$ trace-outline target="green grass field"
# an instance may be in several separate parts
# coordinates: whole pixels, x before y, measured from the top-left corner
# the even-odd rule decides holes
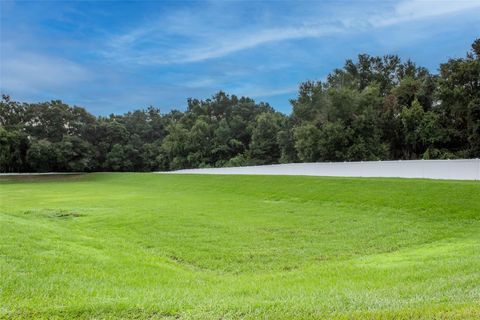
[[[268,176],[236,176],[137,174],[89,174],[72,176],[0,178],[0,318],[70,318],[107,319],[113,318],[154,319],[166,318],[195,319],[413,319],[480,319],[480,182],[391,179],[366,179]]]

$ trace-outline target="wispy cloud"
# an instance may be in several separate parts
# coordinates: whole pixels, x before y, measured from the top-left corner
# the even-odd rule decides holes
[[[333,68],[341,66],[344,60],[362,52],[373,54],[396,53],[403,57],[412,59],[429,68],[434,68],[450,54],[463,55],[470,41],[477,36],[473,27],[480,21],[480,1],[413,0],[367,1],[285,1],[275,2],[227,1],[114,3],[106,1],[94,3],[74,2],[39,3],[33,2],[5,2],[0,0],[2,28],[0,28],[0,89],[17,99],[27,101],[39,101],[59,98],[71,103],[82,104],[97,113],[119,112],[152,104],[169,110],[172,106],[183,108],[187,97],[206,98],[220,89],[236,95],[245,95],[269,102],[284,111],[290,110],[288,99],[294,97],[299,83],[310,78],[324,78]]]
[[[8,52],[2,49],[0,85],[1,90],[5,92],[27,92],[34,93],[44,91],[50,92],[86,81],[90,79],[92,75],[89,70],[78,64],[63,58],[52,57],[51,55],[43,55],[36,53],[20,53],[20,50],[12,52]]]
[[[302,24],[282,25],[272,27],[259,24],[249,28],[242,26],[231,26],[231,31],[237,28],[241,30],[228,32],[208,28],[208,21],[201,19],[187,11],[176,13],[170,17],[163,17],[160,22],[142,26],[122,35],[114,36],[107,42],[107,49],[103,52],[108,58],[121,62],[143,65],[165,65],[198,62],[226,56],[233,53],[271,43],[292,40],[310,38],[318,38],[341,33],[364,31],[370,28],[379,28],[407,22],[413,20],[426,19],[438,16],[452,14],[460,11],[476,9],[480,8],[480,1],[414,0],[408,0],[396,3],[393,7],[386,6],[382,12],[378,12],[372,16],[361,13],[351,16],[345,16],[339,21],[328,21],[324,23],[318,23],[315,15],[302,17]],[[176,38],[175,44],[172,46],[171,38]]]
[[[242,96],[246,96],[254,98],[259,98],[270,97],[287,94],[294,93],[298,91],[298,85],[280,87],[262,86],[244,85],[231,89],[231,93]]]
[[[426,19],[434,17],[452,14],[467,10],[480,9],[480,1],[474,0],[458,0],[454,1],[450,0],[409,0],[400,2],[393,8],[393,12],[388,15],[375,17],[368,19],[374,27],[382,27],[415,20]]]
[[[143,65],[160,65],[184,63],[203,61],[228,55],[232,53],[270,43],[288,40],[319,37],[344,31],[344,29],[334,26],[317,24],[319,25],[296,26],[272,28],[254,31],[234,32],[227,34],[221,32],[217,34],[212,34],[195,39],[196,35],[192,35],[191,44],[184,45],[180,44],[173,48],[163,48],[158,35],[152,35],[159,30],[151,27],[138,29],[128,34],[113,38],[109,43],[110,48],[103,53],[108,57],[118,61],[130,63],[137,63]],[[156,47],[145,49],[138,48],[137,44],[145,41],[149,37],[153,38],[149,40],[161,48]],[[191,45],[197,43],[206,43],[208,44]]]

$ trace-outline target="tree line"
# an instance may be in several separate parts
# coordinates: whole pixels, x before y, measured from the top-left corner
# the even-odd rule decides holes
[[[435,159],[480,157],[480,39],[476,39],[465,58],[450,59],[440,65],[438,74],[433,74],[409,60],[404,62],[395,54],[379,57],[360,54],[356,61],[347,60],[341,69],[336,69],[328,75],[325,81],[306,81],[300,85],[297,97],[290,101],[293,108],[291,115],[279,113],[267,103],[258,103],[247,97],[240,97],[219,92],[207,100],[189,99],[186,111],[173,110],[163,115],[158,108],[151,107],[122,114],[96,117],[79,106],[70,106],[59,100],[41,103],[20,103],[3,94],[0,106],[0,172],[92,171],[138,171],[171,170],[186,168],[235,166],[298,162],[407,159]]]

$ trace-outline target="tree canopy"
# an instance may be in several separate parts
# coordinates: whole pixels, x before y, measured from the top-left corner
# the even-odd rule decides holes
[[[176,110],[164,114],[154,107],[106,117],[97,117],[80,107],[68,105],[59,100],[40,103],[23,103],[12,100],[8,95],[3,95],[0,104],[0,172],[88,171],[137,171],[170,170],[185,168],[235,166],[295,162],[413,159],[432,159],[480,157],[480,39],[476,39],[465,58],[451,59],[440,65],[438,74],[433,74],[409,60],[404,62],[396,55],[377,57],[362,54],[355,60],[347,60],[342,68],[336,69],[323,81],[306,81],[300,85],[297,97],[291,101],[293,110],[290,116],[278,112],[267,103],[257,103],[252,98],[229,95],[221,91],[207,100],[189,99],[187,110],[183,112]]]

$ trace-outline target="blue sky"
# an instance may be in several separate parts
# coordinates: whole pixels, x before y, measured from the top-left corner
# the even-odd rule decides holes
[[[153,105],[166,112],[172,109],[184,109],[188,97],[206,99],[219,90],[232,94],[249,96],[258,101],[266,101],[281,112],[290,113],[289,99],[295,98],[299,82],[307,80],[322,80],[334,68],[341,67],[347,58],[353,58],[360,52],[374,55],[397,54],[404,59],[409,58],[436,73],[438,64],[452,57],[463,57],[476,37],[480,37],[480,0],[463,1],[425,0],[378,1],[216,1],[189,2],[185,1],[98,1],[94,2],[84,1],[2,1],[1,8],[0,88],[2,93],[8,93],[16,100],[32,102],[60,99],[68,103],[83,106],[96,115],[124,112]]]

